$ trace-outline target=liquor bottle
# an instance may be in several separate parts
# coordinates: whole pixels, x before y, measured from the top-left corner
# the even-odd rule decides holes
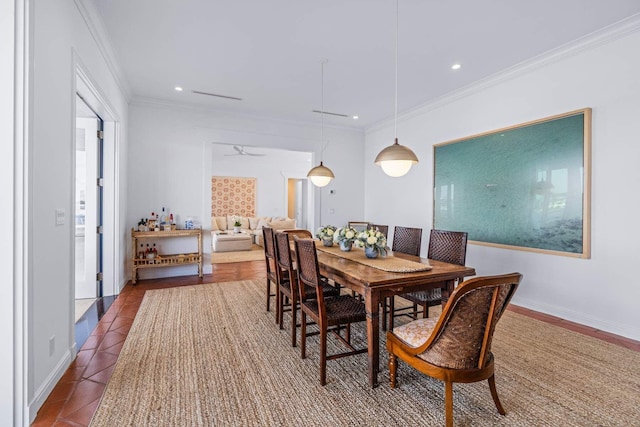
[[[162,212],[160,218],[160,223],[161,225],[165,225],[167,222],[167,218],[166,214],[165,207],[162,207]]]
[[[169,216],[169,221],[171,225],[175,225],[173,213],[172,212]]]
[[[152,251],[155,257],[156,256],[158,255],[157,247],[156,249],[156,245],[154,242],[153,246]]]
[[[138,254],[138,258],[140,259],[144,259],[145,257],[144,244],[141,243],[141,248]]]

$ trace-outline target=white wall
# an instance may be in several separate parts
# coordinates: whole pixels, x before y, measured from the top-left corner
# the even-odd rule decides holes
[[[75,355],[73,329],[73,237],[74,233],[73,178],[76,63],[80,64],[119,121],[121,145],[125,143],[126,130],[127,102],[75,1],[61,2],[32,2],[32,67],[29,152],[27,226],[28,241],[26,294],[27,318],[28,383],[26,393],[31,419]],[[65,210],[65,224],[56,225],[54,213],[57,208]],[[50,340],[52,336],[56,344],[50,352]],[[126,171],[116,171],[122,177],[126,177]],[[123,158],[115,163],[125,163]],[[127,208],[123,202],[121,209]]]
[[[135,226],[141,217],[148,217],[151,212],[165,206],[178,213],[180,221],[189,216],[198,219],[204,228],[205,273],[211,273],[210,251],[211,176],[222,174],[226,169],[214,170],[212,164],[212,142],[310,152],[315,154],[313,165],[318,164],[321,147],[319,124],[305,124],[239,116],[207,110],[159,104],[146,100],[139,100],[130,106],[128,208],[126,222],[128,229]],[[362,164],[364,134],[360,131],[325,127],[325,135],[329,143],[323,154],[324,163],[332,169],[336,177],[327,187],[314,190],[315,205],[314,228],[322,223],[341,225],[354,218],[363,218],[364,209],[364,168]],[[191,266],[140,270],[140,278],[175,276],[194,273]],[[254,176],[238,168],[237,173],[244,176]],[[286,216],[283,202],[281,212],[276,215]],[[258,201],[258,212],[261,212],[263,202]],[[264,215],[275,215],[266,211]],[[337,188],[334,195],[329,193]]]
[[[472,245],[468,247],[467,265],[475,267],[479,276],[517,271],[523,273],[524,280],[513,301],[519,305],[634,339],[640,339],[640,287],[635,283],[634,266],[638,258],[637,213],[640,207],[637,189],[640,184],[640,145],[637,140],[640,133],[640,42],[640,19],[613,33],[595,38],[571,49],[502,75],[403,116],[398,126],[400,142],[413,148],[421,162],[405,177],[394,179],[387,177],[372,163],[376,153],[392,142],[393,127],[388,123],[367,132],[365,150],[365,218],[382,224],[419,226],[424,229],[422,253],[426,253],[428,234],[432,224],[433,145],[439,143],[586,107],[593,107],[592,170],[592,220],[591,259],[581,259]]]

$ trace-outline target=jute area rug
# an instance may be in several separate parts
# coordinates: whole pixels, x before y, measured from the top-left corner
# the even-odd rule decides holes
[[[219,263],[230,263],[250,261],[255,261],[264,260],[264,249],[258,245],[254,244],[253,243],[251,251],[242,251],[220,252],[211,252],[211,260],[212,264]]]
[[[264,310],[265,281],[240,281],[147,291],[92,422],[91,426],[375,426],[410,425],[438,426],[444,424],[444,388],[441,382],[429,378],[401,363],[398,372],[398,389],[389,388],[386,349],[382,340],[380,384],[375,390],[368,387],[366,354],[328,362],[328,385],[319,385],[318,336],[308,339],[308,359],[300,359],[299,349],[290,347],[288,324],[283,331],[276,327],[273,313]],[[502,417],[497,413],[486,382],[454,385],[454,421],[457,426],[618,426],[639,425],[640,414],[640,353],[635,352],[507,311],[498,327],[494,341],[497,389],[508,415]],[[355,344],[365,345],[365,325],[355,325],[352,330]],[[335,341],[330,337],[329,352],[336,351]]]

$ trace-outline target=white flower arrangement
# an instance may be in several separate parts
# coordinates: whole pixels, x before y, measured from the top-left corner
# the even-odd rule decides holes
[[[334,241],[339,243],[342,242],[345,244],[351,244],[355,242],[357,238],[358,232],[353,227],[345,226],[346,227],[341,227],[336,230],[333,237]]]
[[[356,246],[367,248],[373,248],[378,254],[386,255],[388,250],[386,238],[383,233],[377,230],[372,229],[368,229],[359,233],[355,242]]]
[[[233,222],[234,227],[241,227],[242,224],[241,221],[242,218],[240,216],[234,215],[232,216]]]
[[[331,225],[327,225],[319,228],[316,233],[316,237],[322,240],[327,239],[333,239],[336,229],[336,227]]]

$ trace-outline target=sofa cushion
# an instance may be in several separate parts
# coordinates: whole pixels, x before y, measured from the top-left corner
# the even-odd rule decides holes
[[[269,226],[270,218],[264,217],[262,219],[261,217],[257,224],[255,229],[261,231],[264,226]]]
[[[271,217],[250,217],[248,218],[249,222],[249,228],[253,230],[260,228],[261,228],[260,223],[262,221],[264,222],[263,226],[264,225],[271,221]]]
[[[295,219],[291,219],[287,218],[288,219],[278,219],[270,222],[269,225],[272,228],[276,230],[290,229],[294,229],[295,227]]]
[[[222,230],[222,231],[227,229],[227,222],[226,217],[213,217],[212,220],[212,230]]]

